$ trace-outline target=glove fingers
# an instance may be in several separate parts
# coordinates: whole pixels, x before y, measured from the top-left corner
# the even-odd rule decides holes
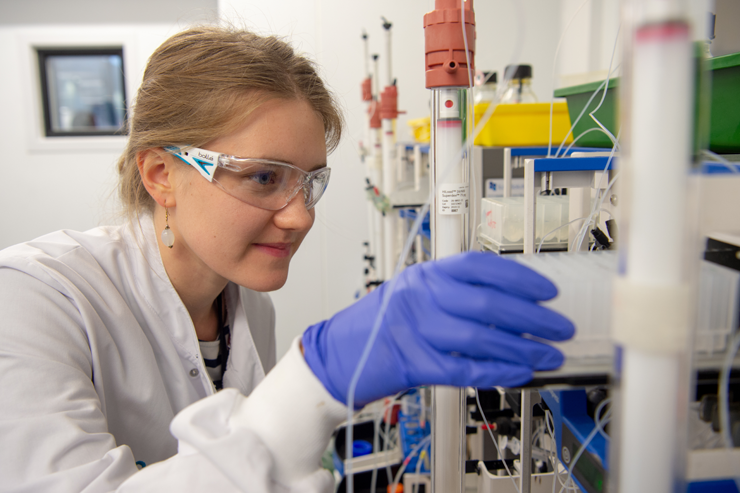
[[[532,376],[532,369],[525,365],[512,364],[499,361],[477,360],[451,355],[441,355],[438,366],[432,368],[426,367],[415,378],[419,385],[446,385],[460,387],[470,386],[475,387],[491,387],[495,386],[514,387],[522,385],[531,380]]]
[[[516,262],[490,253],[476,252],[464,253],[426,264],[426,271],[436,271],[464,283],[474,284],[495,287],[526,299],[543,301],[553,298],[557,295],[557,289],[551,281],[529,268]]]
[[[559,313],[539,305],[534,302],[491,287],[477,286],[430,276],[429,285],[436,303],[446,312],[454,316],[471,320],[484,324],[489,324],[515,332],[531,334],[541,338],[556,341],[566,340],[573,336],[575,329],[571,321]]]
[[[523,338],[517,335],[467,320],[457,319],[443,315],[439,321],[439,329],[425,331],[425,336],[430,345],[439,351],[445,353],[457,353],[465,357],[482,360],[497,360],[509,363],[527,365],[537,370],[552,370],[561,366],[564,361],[564,357],[558,349],[543,343]]]

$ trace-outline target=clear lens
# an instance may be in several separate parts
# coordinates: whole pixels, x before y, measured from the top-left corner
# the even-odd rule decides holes
[[[330,176],[330,168],[323,168],[312,173],[308,183],[304,187],[304,196],[307,209],[313,208],[320,198],[321,198],[327,187]]]
[[[244,202],[257,207],[270,210],[279,210],[286,206],[303,187],[306,209],[311,209],[322,195],[326,187],[330,173],[327,167],[308,174],[298,168],[285,164],[267,161],[240,159],[237,166],[232,159],[226,166],[219,166],[214,175],[214,181],[225,191],[236,198]]]

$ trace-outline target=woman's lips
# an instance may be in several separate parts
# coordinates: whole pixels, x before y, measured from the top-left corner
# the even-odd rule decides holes
[[[291,250],[291,243],[262,243],[258,244],[253,244],[256,248],[263,252],[271,256],[279,258],[284,258],[290,256]]]

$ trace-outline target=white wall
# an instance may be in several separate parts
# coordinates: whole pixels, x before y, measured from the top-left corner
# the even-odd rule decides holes
[[[7,26],[0,26],[0,64],[14,77],[0,77],[0,93],[3,116],[0,120],[0,144],[3,150],[2,175],[0,182],[0,208],[7,213],[0,215],[0,248],[31,239],[42,234],[61,228],[84,230],[111,220],[119,208],[115,192],[116,176],[114,164],[125,144],[125,137],[87,138],[43,138],[36,62],[33,46],[76,46],[125,45],[124,65],[127,72],[127,96],[131,97],[138,86],[146,59],[155,47],[176,30],[170,25],[122,25],[102,27],[91,25]]]
[[[130,101],[139,85],[146,61],[153,50],[168,37],[192,22],[201,22],[216,18],[216,0],[129,0],[122,2],[115,0],[1,0],[0,5],[0,62],[4,76],[0,78],[0,147],[3,151],[3,159],[0,163],[0,209],[0,248],[31,239],[44,233],[63,228],[83,230],[114,220],[118,209],[115,163],[124,146],[125,138],[42,138],[42,127],[39,84],[33,47],[123,45],[127,97]]]
[[[429,92],[424,88],[423,15],[433,8],[433,0],[355,2],[343,0],[217,0],[217,9],[223,18],[263,33],[275,33],[288,37],[295,46],[319,62],[323,76],[344,106],[347,126],[341,145],[328,161],[333,170],[329,190],[317,208],[317,224],[294,259],[288,284],[273,295],[278,313],[278,353],[283,354],[292,339],[310,325],[349,305],[361,284],[362,243],[367,237],[363,171],[356,148],[363,135],[364,104],[360,100],[360,83],[364,75],[361,34],[364,28],[369,34],[371,52],[384,53],[381,15],[393,23],[393,72],[398,81],[400,108],[409,112],[399,118],[399,138],[409,140],[406,120],[428,115]],[[35,89],[28,57],[28,45],[32,39],[55,39],[58,44],[81,38],[90,40],[119,37],[127,42],[126,60],[132,96],[149,53],[165,38],[185,27],[193,19],[202,21],[204,9],[212,0],[190,0],[182,3],[184,11],[176,11],[177,2],[170,1],[172,19],[166,19],[166,9],[146,10],[144,0],[136,0],[140,17],[127,18],[125,24],[117,23],[118,14],[63,15],[39,17],[36,23],[27,10],[8,10],[9,1],[0,1],[0,62],[6,76],[0,79],[0,144],[3,150],[0,186],[0,248],[61,228],[84,230],[110,221],[117,206],[114,163],[123,147],[122,140],[95,147],[83,142],[74,149],[43,145],[32,135],[38,125],[38,111],[31,103]],[[577,0],[478,0],[475,5],[477,22],[477,68],[501,72],[508,63],[528,63],[534,66],[534,91],[545,101],[555,85],[551,72],[590,70],[594,66],[606,70],[617,19],[608,19],[615,0],[604,0],[603,8],[581,12],[585,25],[602,16],[600,50],[584,50],[582,44],[590,42],[593,32],[562,48],[557,63],[553,55],[568,11]],[[45,3],[52,14],[54,1],[30,0],[39,12]],[[80,0],[64,2],[68,8],[84,9],[89,2]],[[85,24],[64,24],[65,20],[76,18]],[[381,62],[381,81],[385,81],[385,64]],[[100,26],[93,21],[96,15],[103,15]],[[520,34],[524,41],[517,51]]]

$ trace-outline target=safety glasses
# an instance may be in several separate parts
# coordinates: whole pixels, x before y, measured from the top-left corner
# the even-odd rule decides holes
[[[309,172],[303,170],[293,165],[272,160],[236,157],[198,148],[168,146],[164,149],[187,164],[193,166],[208,181],[214,183],[230,195],[250,205],[267,210],[280,210],[293,200],[297,193],[302,190],[307,211],[312,209],[326,190],[330,176],[330,168],[326,167]]]

